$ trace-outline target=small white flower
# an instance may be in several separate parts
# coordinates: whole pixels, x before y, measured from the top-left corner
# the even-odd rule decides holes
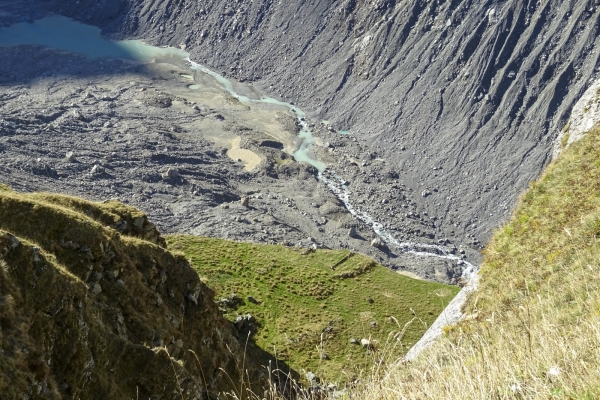
[[[554,366],[550,368],[547,375],[551,377],[556,377],[560,375],[560,371],[559,367],[555,366]]]
[[[519,383],[514,383],[516,384],[511,385],[510,388],[514,394],[521,391],[521,388]]]

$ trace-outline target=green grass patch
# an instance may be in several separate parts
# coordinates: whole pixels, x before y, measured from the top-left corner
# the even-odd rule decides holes
[[[597,241],[600,231],[600,130],[596,128],[587,134],[584,139],[576,143],[556,162],[550,165],[541,179],[531,184],[528,192],[522,196],[519,207],[510,223],[495,234],[486,251],[482,272],[483,279],[478,297],[481,305],[481,301],[492,304],[506,303],[518,300],[523,296],[522,291],[529,287],[529,296],[533,292],[555,291],[564,283],[564,274],[585,252],[598,251]],[[507,286],[516,290],[497,290]]]
[[[298,371],[311,371],[329,381],[344,381],[360,375],[382,357],[398,358],[420,337],[460,288],[410,278],[396,273],[359,254],[348,257],[350,252],[322,250],[306,254],[301,250],[272,245],[261,245],[189,236],[171,236],[166,239],[170,249],[182,251],[203,280],[216,292],[216,299],[230,296],[233,292],[245,302],[236,309],[224,308],[227,318],[233,322],[238,315],[249,313],[257,319],[259,328],[253,338],[260,347],[272,353]],[[359,341],[365,337],[377,343],[375,351],[369,351],[349,341],[353,338]],[[260,303],[254,304],[246,299],[250,295]],[[403,335],[398,335],[411,320]],[[346,258],[334,269],[330,268]]]

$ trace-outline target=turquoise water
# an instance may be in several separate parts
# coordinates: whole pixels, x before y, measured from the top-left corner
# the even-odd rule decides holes
[[[339,134],[344,135],[349,135],[350,133],[350,131],[346,130],[341,130],[336,132]],[[329,127],[330,125],[330,121],[326,120],[322,120],[321,123]]]
[[[174,48],[161,48],[147,45],[138,40],[120,41],[111,41],[101,37],[101,30],[96,27],[83,24],[62,16],[51,16],[32,22],[26,22],[15,24],[9,27],[0,28],[0,47],[9,47],[21,45],[34,45],[54,48],[82,55],[92,59],[105,58],[120,58],[146,62],[158,57],[172,57],[183,59],[189,56],[187,52]]]
[[[275,105],[287,108],[294,113],[298,120],[301,127],[298,137],[302,139],[300,146],[293,154],[295,161],[306,162],[315,167],[319,172],[323,172],[327,166],[323,163],[310,157],[310,149],[315,140],[311,132],[305,119],[306,113],[292,104],[268,97],[262,97],[259,99],[252,99],[246,96],[238,94],[235,90],[232,82],[213,71],[199,64],[192,61],[188,58],[192,69],[201,71],[215,78],[222,86],[227,91],[241,102],[245,104],[256,103],[262,103]]]
[[[86,56],[91,59],[108,58],[119,58],[145,62],[160,58],[171,58],[189,61],[192,69],[201,71],[211,76],[227,91],[243,103],[262,103],[278,105],[287,108],[295,114],[301,126],[299,137],[303,140],[293,155],[296,160],[307,162],[321,171],[325,170],[325,164],[309,156],[310,148],[315,140],[304,119],[306,115],[302,110],[288,103],[267,97],[259,99],[251,99],[236,92],[233,84],[230,80],[207,68],[190,60],[188,53],[182,50],[168,47],[164,48],[147,45],[138,40],[112,41],[102,38],[100,28],[83,24],[62,16],[51,16],[31,22],[18,23],[8,27],[0,28],[0,47],[11,47],[21,45],[35,45],[58,49]],[[195,90],[199,89],[200,85],[189,85],[190,89]]]

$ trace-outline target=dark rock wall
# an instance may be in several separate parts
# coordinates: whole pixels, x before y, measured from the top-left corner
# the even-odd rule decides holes
[[[571,107],[596,75],[599,14],[596,1],[522,0],[492,1],[453,0],[445,1],[346,0],[236,1],[209,0],[201,1],[73,0],[44,2],[53,10],[105,28],[105,33],[114,37],[140,37],[159,44],[185,45],[195,59],[227,75],[244,80],[251,80],[266,92],[297,104],[315,118],[327,118],[339,129],[348,129],[374,146],[397,169],[401,180],[413,187],[416,201],[441,216],[440,222],[460,238],[468,231],[484,241],[495,227],[508,216],[517,196],[548,162],[552,142],[567,120]],[[430,190],[432,195],[420,198],[424,190]]]

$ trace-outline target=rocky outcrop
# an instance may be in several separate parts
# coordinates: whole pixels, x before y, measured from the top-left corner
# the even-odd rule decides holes
[[[104,399],[110,398],[203,399],[232,388],[242,382],[238,367],[244,363],[250,367],[250,386],[262,387],[266,380],[259,367],[266,354],[250,346],[244,362],[245,337],[239,338],[232,325],[221,316],[210,289],[203,284],[185,259],[166,250],[164,241],[143,213],[115,202],[97,204],[69,197],[40,194],[21,195],[7,190],[0,190],[0,391],[2,398],[37,398],[54,399],[71,398]]]
[[[585,134],[593,128],[600,120],[600,80],[596,79],[589,87],[583,95],[577,102],[573,108],[571,115],[567,123],[562,129],[555,142],[553,152],[553,158],[558,157],[562,150],[583,138]]]

